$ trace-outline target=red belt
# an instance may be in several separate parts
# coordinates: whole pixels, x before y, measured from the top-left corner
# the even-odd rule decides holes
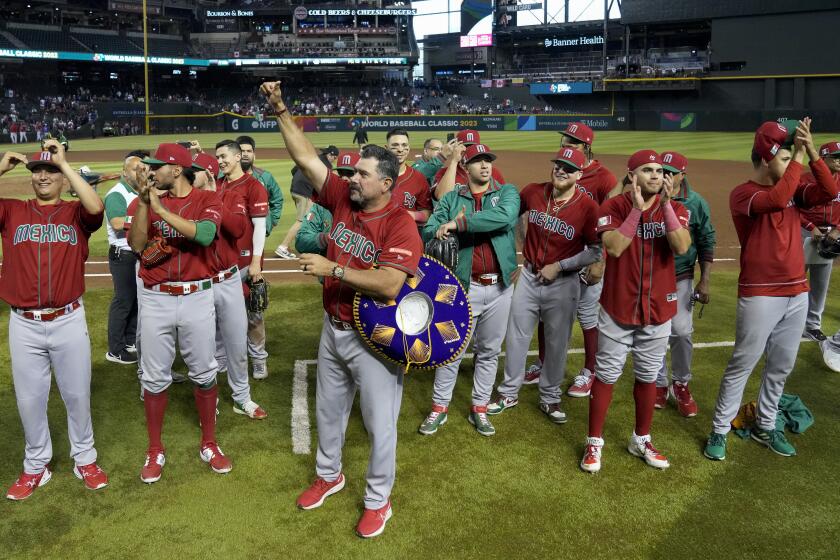
[[[472,280],[482,285],[494,285],[500,282],[500,278],[499,280],[500,274],[482,274],[478,275],[474,274],[472,276]]]
[[[220,283],[232,277],[233,275],[238,273],[238,267],[239,266],[235,265],[227,270],[221,272],[212,277],[212,283]]]
[[[212,288],[213,281],[208,279],[194,282],[172,283],[162,283],[154,285],[149,288],[150,290],[165,293],[171,295],[186,295],[206,290]]]
[[[12,311],[26,319],[44,322],[52,321],[60,317],[73,312],[81,306],[80,300],[76,300],[62,308],[35,310],[25,310],[18,308],[12,307]]]
[[[339,330],[346,331],[355,330],[355,327],[350,323],[341,320],[331,315],[328,315],[328,318],[333,327]]]

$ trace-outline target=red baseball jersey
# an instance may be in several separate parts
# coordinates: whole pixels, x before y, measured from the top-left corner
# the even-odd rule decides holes
[[[411,167],[407,167],[405,173],[399,176],[397,181],[392,191],[392,198],[396,203],[401,205],[408,210],[414,211],[425,210],[432,211],[432,205],[429,185],[425,177],[418,171]]]
[[[64,307],[84,294],[84,264],[89,254],[88,242],[90,235],[102,226],[104,211],[94,214],[88,213],[79,201],[59,201],[53,205],[39,205],[36,200],[0,199],[0,232],[2,236],[3,260],[0,272],[0,297],[13,307],[28,309],[43,309]]]
[[[147,288],[165,282],[183,282],[207,279],[222,268],[216,258],[213,245],[206,247],[185,238],[149,208],[148,213],[149,221],[147,228],[149,240],[157,236],[165,239],[173,251],[170,257],[156,266],[150,268],[140,265],[139,275]],[[179,198],[166,193],[160,196],[161,204],[171,212],[185,219],[196,222],[205,220],[213,222],[218,228],[221,222],[222,214],[221,198],[215,192],[192,189],[186,196]],[[125,229],[130,230],[133,225],[133,220],[139,201],[138,197],[128,207]]]
[[[607,255],[603,289],[600,301],[603,308],[618,324],[637,326],[656,325],[665,323],[675,315],[677,310],[676,276],[673,252],[667,239],[663,212],[658,194],[651,207],[642,213],[637,229],[636,236],[618,259]],[[600,208],[596,231],[599,235],[619,228],[634,207],[630,192],[606,200]],[[680,224],[687,229],[689,221],[688,211],[680,202],[670,201]]]
[[[245,231],[239,239],[238,244],[240,255],[238,263],[241,268],[246,268],[250,265],[253,247],[253,236],[254,228],[251,218],[266,217],[269,210],[268,193],[265,187],[253,176],[247,173],[235,181],[230,181],[225,177],[220,183],[221,191],[230,190],[237,191],[244,200],[248,218]]]
[[[800,218],[797,206],[806,208],[825,203],[837,196],[838,186],[825,163],[821,159],[810,163],[816,182],[801,182],[802,165],[792,160],[777,185],[763,185],[750,181],[735,187],[730,194],[730,209],[741,247],[738,297],[777,296],[789,297],[809,290],[805,270]]]
[[[320,193],[313,193],[313,200],[333,213],[333,222],[327,241],[327,258],[345,268],[368,269],[375,267],[392,267],[413,276],[423,252],[423,245],[414,221],[406,210],[393,201],[384,208],[374,212],[363,212],[350,200],[347,180],[330,172]],[[346,322],[353,322],[352,305],[356,291],[335,278],[324,277],[323,302],[326,312]]]
[[[468,176],[465,170],[459,165],[456,172],[455,184],[468,184]],[[494,165],[492,169],[492,178],[501,184],[505,184],[506,182],[501,171]],[[446,172],[447,168],[445,164],[436,174],[433,181],[433,188],[436,186]]]
[[[822,227],[827,226],[836,227],[840,226],[840,193],[834,199],[827,203],[807,208],[799,208],[801,226],[810,231],[815,227]],[[817,180],[812,173],[803,175],[800,181],[803,184],[816,184]],[[833,175],[836,184],[840,185],[840,174]]]
[[[573,256],[584,250],[586,246],[597,243],[596,226],[599,209],[598,204],[591,198],[579,190],[575,191],[569,200],[558,202],[554,200],[552,182],[528,184],[520,193],[520,213],[528,212],[528,225],[523,248],[524,258],[538,269]]]
[[[240,258],[239,241],[250,222],[247,215],[246,203],[239,191],[234,189],[228,189],[220,193],[222,205],[222,218],[218,234],[213,244],[214,249],[221,269],[228,269],[237,264]]]
[[[493,247],[491,240],[490,233],[486,232],[478,232],[473,235],[472,243],[473,245],[473,252],[471,274],[474,276],[485,274],[501,274],[501,267]],[[474,200],[475,212],[480,212],[482,208],[482,199],[487,192],[471,193]]]
[[[596,160],[592,160],[589,166],[583,169],[583,174],[577,186],[600,205],[607,199],[609,192],[617,185],[617,179],[609,170]]]

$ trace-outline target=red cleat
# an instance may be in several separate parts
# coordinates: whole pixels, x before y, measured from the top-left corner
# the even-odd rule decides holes
[[[203,461],[209,464],[212,470],[217,473],[224,474],[230,472],[232,469],[232,463],[223,453],[216,442],[213,442],[205,444],[200,451],[200,456]]]
[[[542,366],[538,364],[533,364],[526,370],[524,378],[523,384],[534,384],[538,383],[541,373]]]
[[[664,409],[667,403],[669,390],[668,387],[662,387],[656,386],[656,396],[654,406],[657,409]]]
[[[365,509],[357,525],[356,530],[357,535],[363,538],[370,538],[378,536],[383,533],[387,522],[392,516],[392,510],[390,500],[386,505],[378,509]]]
[[[573,385],[568,388],[567,393],[568,396],[578,398],[589,397],[595,378],[595,374],[586,368],[583,368],[578,375],[574,378]]]
[[[691,393],[687,385],[676,382],[671,385],[671,392],[677,404],[678,412],[685,417],[693,417],[697,415],[698,411],[698,406]]]
[[[91,490],[95,490],[103,488],[108,485],[108,476],[95,462],[84,466],[74,466],[74,473],[76,477],[84,481],[86,487]]]
[[[296,503],[298,508],[306,510],[314,509],[321,506],[327,497],[336,493],[343,489],[345,485],[345,478],[342,473],[335,481],[329,482],[321,478],[317,478],[313,484],[303,492],[299,496]]]
[[[8,499],[18,501],[26,499],[33,493],[36,488],[43,486],[48,483],[51,478],[51,472],[47,466],[41,473],[33,474],[23,472],[16,481],[9,489],[6,496]]]
[[[165,456],[162,449],[148,449],[145,462],[142,468],[140,477],[142,482],[149,484],[156,482],[162,477],[162,469],[165,463]]]

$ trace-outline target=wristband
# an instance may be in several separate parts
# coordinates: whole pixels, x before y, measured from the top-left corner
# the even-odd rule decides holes
[[[664,207],[663,211],[665,223],[665,228],[668,233],[679,230],[682,226],[679,221],[671,204],[669,203]]]
[[[617,231],[625,237],[632,239],[636,236],[638,225],[642,214],[641,210],[637,208],[633,208]]]

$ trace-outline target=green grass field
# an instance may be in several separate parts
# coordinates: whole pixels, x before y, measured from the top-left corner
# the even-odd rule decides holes
[[[293,501],[314,477],[314,455],[293,455],[291,439],[292,378],[295,361],[316,358],[322,314],[319,286],[281,284],[272,288],[272,304],[267,316],[270,378],[252,384],[254,399],[266,408],[270,417],[260,423],[232,413],[226,377],[220,376],[219,442],[235,464],[230,475],[214,475],[198,457],[199,430],[190,386],[172,386],[164,433],[168,457],[162,481],[148,487],[138,480],[146,445],[145,421],[134,368],[105,362],[107,309],[111,290],[93,290],[84,297],[93,352],[92,410],[100,464],[112,476],[109,488],[91,493],[72,474],[63,403],[54,388],[49,408],[54,448],[53,480],[24,503],[0,502],[0,558],[137,558],[141,557],[224,558],[544,558],[836,558],[839,510],[836,465],[840,377],[824,368],[817,345],[804,342],[786,391],[799,395],[815,414],[816,424],[803,435],[790,437],[800,454],[782,459],[754,443],[730,436],[728,459],[720,464],[701,456],[721,375],[732,350],[728,347],[696,349],[692,387],[701,410],[696,418],[684,419],[672,408],[657,412],[653,425],[654,443],[670,457],[671,469],[656,472],[624,450],[633,426],[632,378],[626,374],[618,384],[605,432],[604,468],[598,475],[587,475],[577,468],[586,433],[587,399],[563,399],[570,421],[562,427],[549,423],[537,409],[537,387],[524,386],[518,407],[495,419],[496,437],[481,438],[466,421],[471,391],[471,362],[465,359],[452,404],[449,423],[431,438],[415,432],[430,406],[433,374],[415,371],[406,380],[399,430],[398,471],[393,495],[394,515],[383,537],[368,543],[352,533],[361,511],[368,443],[357,408],[350,419],[344,453],[347,488],[313,512],[298,512]],[[713,273],[713,302],[695,322],[696,343],[734,340],[737,271],[730,268]],[[23,438],[8,365],[0,371],[0,484],[11,485],[21,469]],[[749,135],[684,134],[680,147],[690,157],[737,160],[749,146]],[[674,147],[673,133],[598,133],[598,148],[604,153],[628,153],[641,145]],[[487,141],[500,149],[549,150],[556,148],[556,134],[518,133],[507,141],[488,133]],[[163,138],[97,140],[98,149],[150,148]],[[825,332],[838,329],[840,287],[835,282],[824,318]],[[317,443],[314,427],[314,366],[308,366],[308,390],[313,452]],[[315,136],[315,145],[348,144],[351,134]],[[567,381],[582,366],[582,354],[569,354]],[[9,365],[7,329],[1,329],[0,362]],[[262,162],[278,176],[287,176],[288,162]],[[259,146],[280,145],[280,134],[256,136]],[[759,378],[752,376],[745,398],[755,399]],[[290,223],[292,204],[288,204],[279,231]],[[576,327],[571,347],[583,346]],[[73,151],[96,148],[74,141]],[[222,134],[199,138],[207,146]]]

